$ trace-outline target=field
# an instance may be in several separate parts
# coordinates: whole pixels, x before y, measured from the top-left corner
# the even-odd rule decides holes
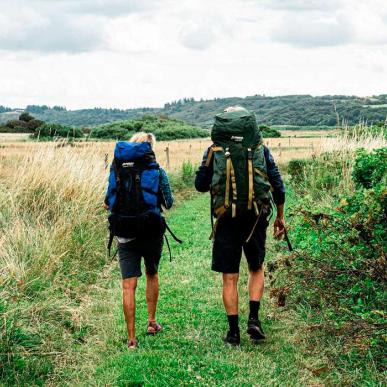
[[[7,135],[3,134],[0,138],[1,147],[0,148],[0,157],[7,158],[17,157],[26,153],[33,154],[43,149],[50,150],[55,150],[59,153],[66,153],[70,147],[74,152],[79,154],[91,152],[105,162],[105,158],[110,162],[113,156],[114,146],[114,142],[78,142],[73,145],[68,145],[64,142],[51,142],[45,143],[25,142],[26,136],[22,134]],[[201,160],[204,152],[211,143],[211,139],[195,139],[191,140],[160,141],[156,143],[155,151],[159,164],[170,172],[176,172],[180,170],[184,161],[197,165]],[[263,143],[270,148],[276,161],[279,165],[283,165],[292,159],[300,157],[303,158],[308,158],[321,153],[322,147],[325,143],[330,141],[329,137],[315,136],[310,137],[297,137],[265,139]],[[169,164],[167,161],[167,152],[169,156]]]
[[[185,241],[182,246],[172,245],[174,260],[170,264],[165,251],[160,270],[161,289],[159,317],[166,330],[160,337],[148,338],[143,332],[146,322],[143,279],[139,280],[137,326],[141,347],[137,353],[127,353],[121,302],[120,277],[117,263],[106,256],[106,214],[101,207],[114,144],[106,142],[62,143],[40,143],[11,140],[0,146],[0,275],[0,384],[9,385],[152,385],[159,386],[182,385],[230,385],[230,379],[235,386],[256,385],[294,386],[347,385],[382,385],[384,378],[377,356],[367,350],[365,338],[355,331],[356,343],[345,341],[339,334],[317,339],[315,326],[321,333],[328,315],[311,319],[313,307],[293,299],[285,305],[278,301],[278,289],[286,289],[290,282],[279,288],[272,273],[268,274],[262,313],[264,326],[268,336],[266,343],[257,346],[250,343],[244,334],[241,349],[224,348],[220,340],[227,327],[222,306],[220,277],[210,270],[211,244],[209,240],[210,226],[207,196],[192,192],[192,170],[184,177],[183,162],[199,163],[210,140],[157,142],[156,153],[159,161],[169,172],[177,194],[175,209],[168,214],[171,227]],[[315,137],[307,138],[264,139],[284,173],[289,161],[297,158],[315,160],[323,152],[346,148],[350,152],[360,144],[346,139]],[[274,242],[269,236],[267,261],[269,266],[297,258],[287,253],[285,242]],[[243,263],[239,292],[241,299],[241,324],[246,324],[247,302],[246,265]],[[319,207],[326,203],[335,208],[333,191],[316,186],[315,193],[327,192],[315,202]],[[362,145],[369,149],[387,146],[383,139],[362,140]],[[336,180],[327,180],[331,190],[345,188],[345,192],[355,191],[354,185],[350,182],[345,186],[336,184]],[[353,154],[348,152],[337,164],[347,177],[351,175],[344,158],[354,160]],[[348,345],[357,350],[359,344],[363,358],[344,358]],[[287,206],[293,208],[299,200],[294,189],[289,185]],[[371,309],[383,313],[379,306],[371,305]]]

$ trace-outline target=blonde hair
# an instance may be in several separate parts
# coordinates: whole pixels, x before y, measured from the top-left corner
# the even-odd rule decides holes
[[[246,111],[246,109],[241,106],[235,105],[237,106],[233,106],[227,107],[228,108],[224,109],[224,112],[233,112],[242,111]]]
[[[156,139],[154,134],[152,133],[138,132],[134,134],[129,141],[132,142],[138,142],[136,143],[144,142],[148,142],[150,143],[152,148],[154,147],[156,143]]]

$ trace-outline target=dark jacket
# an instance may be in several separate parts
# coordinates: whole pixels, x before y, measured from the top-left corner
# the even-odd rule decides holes
[[[264,154],[266,162],[267,170],[267,174],[271,185],[274,191],[272,192],[273,196],[274,202],[278,205],[284,204],[285,200],[285,189],[283,181],[278,169],[272,156],[269,149],[264,145]],[[213,173],[212,164],[208,167],[204,166],[206,161],[209,147],[204,154],[202,163],[199,169],[196,173],[195,186],[196,190],[200,192],[209,192]]]

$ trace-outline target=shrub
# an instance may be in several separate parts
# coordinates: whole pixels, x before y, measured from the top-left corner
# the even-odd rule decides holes
[[[34,119],[34,117],[27,112],[23,112],[19,117],[20,122],[21,121],[28,122]]]
[[[107,128],[102,127],[94,129],[90,132],[90,137],[94,138],[103,139],[125,140],[127,140],[131,137],[132,133],[133,132],[129,132],[127,129],[120,127],[113,127]]]
[[[377,184],[386,179],[386,168],[387,152],[387,148],[378,149],[371,153],[367,153],[364,149],[358,151],[354,166],[352,175],[354,180],[357,185],[365,188],[369,188],[373,187]]]
[[[182,173],[182,178],[185,183],[189,183],[189,182],[193,183],[193,177],[194,179],[196,169],[195,168],[191,161],[187,160],[188,161],[183,161],[181,175]]]
[[[209,131],[193,126],[187,124],[181,121],[169,119],[165,116],[161,117],[149,115],[144,115],[140,120],[134,120],[118,121],[113,123],[97,127],[91,132],[91,137],[105,139],[116,139],[125,140],[131,137],[134,132],[143,131],[153,133],[159,141],[168,140],[209,137]]]
[[[27,128],[32,132],[33,132],[38,128],[44,124],[44,122],[40,120],[36,119],[33,119],[27,122]]]
[[[266,125],[259,125],[259,128],[262,132],[263,137],[266,138],[276,138],[281,137],[281,133],[277,130]]]
[[[385,167],[381,167],[387,148],[383,148],[368,154],[361,150],[356,159],[340,160],[339,156],[334,154],[326,155],[307,165],[296,161],[290,166],[292,177],[292,189],[297,192],[297,200],[292,209],[292,241],[297,250],[291,257],[283,260],[275,276],[276,285],[288,294],[288,302],[301,305],[302,310],[310,310],[308,318],[312,324],[317,324],[321,341],[333,337],[340,342],[342,352],[329,354],[335,362],[339,359],[354,367],[381,370],[383,355],[383,312],[385,304],[384,284],[387,279],[387,266],[385,254],[387,247],[385,208],[387,208],[387,193],[385,185]],[[344,192],[340,186],[345,172],[349,170],[353,162],[353,175],[357,189],[348,185]],[[297,173],[300,169],[304,171],[303,177]],[[346,161],[349,165],[343,165]]]
[[[302,159],[294,159],[290,161],[289,161],[287,169],[293,183],[294,182],[298,182],[304,179],[305,171],[306,168],[309,162],[308,160]]]
[[[51,138],[55,137],[72,138],[83,138],[83,133],[81,129],[62,125],[58,124],[50,124],[46,123],[35,129],[34,134],[34,138],[41,137],[46,137]]]
[[[309,195],[316,199],[326,195],[328,191],[331,193],[338,187],[344,183],[344,174],[343,167],[349,170],[349,160],[338,160],[333,154],[327,153],[316,159],[302,160],[293,160],[289,162],[288,171],[291,177],[291,180],[297,193],[303,194],[307,191]]]
[[[28,133],[32,131],[28,128],[28,123],[27,123],[23,121],[15,120],[11,120],[0,126],[0,132],[11,133]]]
[[[0,132],[17,133],[34,133],[35,129],[42,125],[44,122],[36,119],[28,113],[25,112],[20,115],[18,120],[10,120],[4,124],[0,126]]]

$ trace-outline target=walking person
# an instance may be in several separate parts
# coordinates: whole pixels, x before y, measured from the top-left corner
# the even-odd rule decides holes
[[[111,211],[109,218],[111,234],[110,246],[114,235],[118,240],[118,255],[122,278],[123,307],[128,335],[128,349],[136,349],[139,344],[136,337],[135,320],[135,296],[138,278],[142,275],[141,266],[141,259],[144,258],[146,281],[146,298],[148,314],[148,323],[146,333],[154,335],[162,331],[162,327],[156,320],[156,312],[159,293],[158,269],[163,247],[163,240],[166,224],[162,214],[162,206],[167,209],[171,208],[174,201],[166,172],[157,164],[153,148],[155,144],[155,135],[147,133],[139,132],[132,137],[129,142],[117,142],[114,154],[114,159],[110,171],[108,188],[104,204],[104,208]]]
[[[274,224],[274,237],[281,238],[285,232],[284,219],[285,188],[278,169],[268,148],[263,145],[261,133],[258,128],[254,114],[239,106],[227,108],[223,113],[217,115],[211,134],[213,145],[205,151],[202,163],[196,175],[195,186],[198,192],[211,192],[211,212],[216,219],[212,233],[213,244],[212,259],[212,270],[223,274],[223,302],[227,315],[229,326],[224,342],[231,345],[240,345],[238,294],[239,267],[243,250],[247,260],[249,272],[248,287],[250,312],[248,317],[247,332],[252,340],[264,340],[265,336],[259,317],[260,304],[264,289],[264,267],[266,231],[271,210],[271,191],[277,210],[277,214]]]

